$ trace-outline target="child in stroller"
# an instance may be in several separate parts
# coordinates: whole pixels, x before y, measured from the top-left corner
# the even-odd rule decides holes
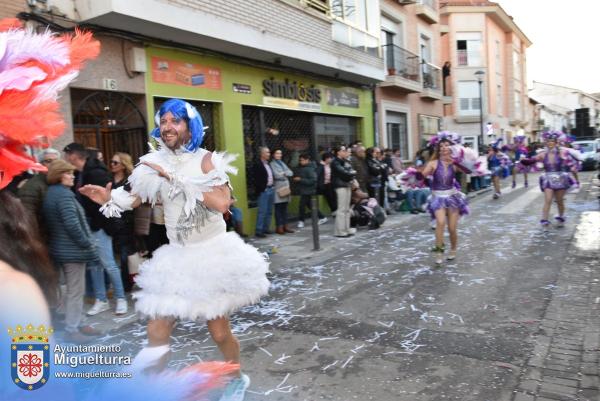
[[[386,216],[384,209],[380,206],[375,198],[369,198],[368,195],[357,186],[353,187],[351,201],[351,217],[350,222],[352,227],[368,226],[371,229],[378,229],[385,220]]]

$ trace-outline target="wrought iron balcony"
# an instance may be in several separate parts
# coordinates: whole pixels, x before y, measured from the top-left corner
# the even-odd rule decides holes
[[[423,62],[422,61],[421,68],[423,84],[423,90],[420,97],[436,100],[442,100],[442,73],[441,68],[429,63]]]
[[[416,93],[421,91],[421,83],[419,65],[420,67],[420,60],[419,56],[401,47],[391,44],[382,46],[382,48],[386,62],[387,72],[386,81],[380,86],[394,86],[409,93]]]

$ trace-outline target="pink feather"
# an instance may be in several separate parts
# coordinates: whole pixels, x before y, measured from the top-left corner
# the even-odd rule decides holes
[[[41,69],[37,67],[15,67],[0,73],[0,94],[6,90],[16,90],[23,91],[29,89],[34,82],[39,81],[43,81],[48,75]]]

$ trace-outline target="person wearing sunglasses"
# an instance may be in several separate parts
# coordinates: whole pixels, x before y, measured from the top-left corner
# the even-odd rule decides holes
[[[116,226],[113,236],[113,248],[118,251],[120,259],[121,275],[125,291],[128,292],[132,289],[133,283],[129,275],[128,258],[129,255],[135,253],[134,228],[134,211],[124,211],[119,218],[111,219]],[[115,189],[125,186],[129,177],[134,169],[132,158],[129,154],[122,152],[116,152],[109,162],[109,169],[112,175],[112,188]]]
[[[31,178],[19,189],[17,194],[23,205],[37,225],[41,238],[45,241],[47,234],[45,227],[42,208],[44,198],[48,188],[46,177],[46,172],[40,172]],[[38,162],[48,168],[51,163],[60,157],[60,152],[52,148],[46,148],[38,156]]]

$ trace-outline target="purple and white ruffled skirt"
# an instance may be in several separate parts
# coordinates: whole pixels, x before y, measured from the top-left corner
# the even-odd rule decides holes
[[[435,211],[442,208],[458,210],[460,217],[469,213],[468,200],[466,195],[458,190],[454,188],[449,190],[433,190],[428,206],[428,210],[432,218],[435,218]]]
[[[527,173],[534,172],[538,169],[535,168],[535,165],[526,165],[522,163],[518,162],[517,161],[515,165],[517,173]]]
[[[573,180],[568,172],[546,172],[540,176],[539,180],[540,188],[543,192],[545,189],[560,190],[566,190],[575,184],[575,181]]]

